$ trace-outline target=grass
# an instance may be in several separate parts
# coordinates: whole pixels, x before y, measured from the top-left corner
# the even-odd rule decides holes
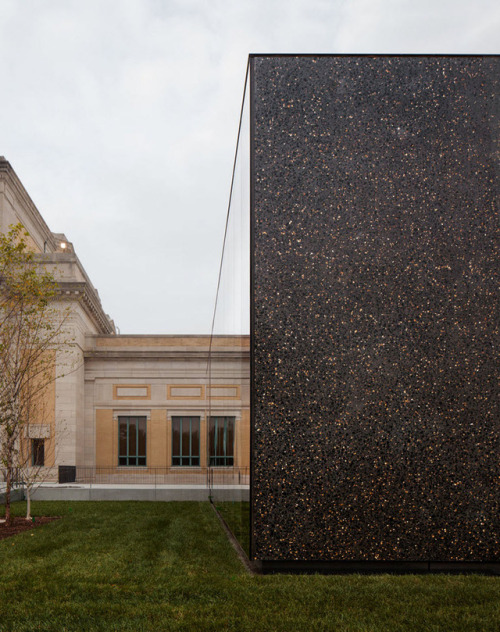
[[[477,576],[359,576],[252,576],[247,574],[227,540],[214,512],[208,503],[84,502],[38,502],[32,507],[35,515],[61,515],[62,520],[0,542],[0,628],[2,632],[129,630],[137,631],[201,630],[356,631],[497,631],[499,618],[499,580],[493,577]],[[24,503],[15,503],[15,514],[23,515]]]
[[[250,511],[249,502],[217,502],[216,507],[219,513],[222,517],[246,554],[249,555],[249,549]]]

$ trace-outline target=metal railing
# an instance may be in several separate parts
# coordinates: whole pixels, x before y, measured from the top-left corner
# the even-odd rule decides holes
[[[11,474],[11,485],[13,490],[18,487],[22,487],[24,485],[22,477],[22,471],[16,467]],[[0,472],[0,490],[2,490],[6,487],[7,473],[5,469],[1,467]]]
[[[141,485],[153,486],[174,485],[199,486],[207,488],[226,486],[249,485],[249,467],[243,467],[108,467],[77,467],[75,483],[89,485],[122,485],[126,486]]]

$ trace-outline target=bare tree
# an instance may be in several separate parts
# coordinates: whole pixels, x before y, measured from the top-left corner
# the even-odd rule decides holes
[[[26,519],[31,520],[31,502],[32,492],[52,474],[56,453],[54,408],[55,400],[55,352],[51,350],[46,373],[42,373],[42,379],[29,380],[26,389],[29,394],[24,400],[23,420],[19,426],[20,430],[18,444],[15,454],[15,469],[17,476],[23,485],[27,503],[26,512]],[[61,439],[62,429],[58,427],[58,441]],[[50,364],[54,368],[50,376]]]
[[[6,485],[5,496],[7,524],[11,522],[10,502],[12,486],[16,473],[21,473],[28,486],[28,498],[40,471],[40,460],[35,453],[37,444],[32,440],[34,426],[43,427],[43,420],[46,416],[46,399],[49,386],[56,381],[56,355],[66,351],[70,342],[64,327],[69,312],[57,305],[58,287],[53,275],[41,268],[32,252],[28,249],[26,239],[27,235],[21,225],[12,226],[7,234],[0,235],[0,462],[4,471]],[[55,442],[55,435],[46,443]],[[27,517],[31,513],[28,506]]]

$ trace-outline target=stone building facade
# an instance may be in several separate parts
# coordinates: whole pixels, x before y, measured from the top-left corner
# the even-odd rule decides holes
[[[49,394],[50,418],[40,425],[39,435],[27,437],[33,451],[43,445],[44,464],[51,478],[57,478],[58,466],[74,466],[78,477],[89,477],[100,471],[121,480],[133,475],[155,472],[179,480],[184,474],[194,480],[205,477],[207,465],[243,470],[249,466],[249,430],[248,339],[237,336],[216,337],[211,341],[209,336],[192,336],[118,335],[113,322],[103,309],[98,293],[65,235],[50,230],[8,161],[0,156],[0,230],[6,233],[13,224],[21,223],[29,234],[29,243],[40,263],[53,272],[59,283],[58,306],[70,308],[67,326],[71,347],[63,357],[57,357],[55,370],[58,376]],[[208,372],[209,352],[211,356],[211,368]]]

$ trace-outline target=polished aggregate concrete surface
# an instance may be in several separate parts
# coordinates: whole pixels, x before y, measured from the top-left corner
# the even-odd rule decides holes
[[[491,562],[499,559],[498,436],[498,233],[499,57],[371,56],[255,56],[251,61],[252,139],[253,391],[254,400],[252,511],[253,557],[260,560],[457,561]]]

